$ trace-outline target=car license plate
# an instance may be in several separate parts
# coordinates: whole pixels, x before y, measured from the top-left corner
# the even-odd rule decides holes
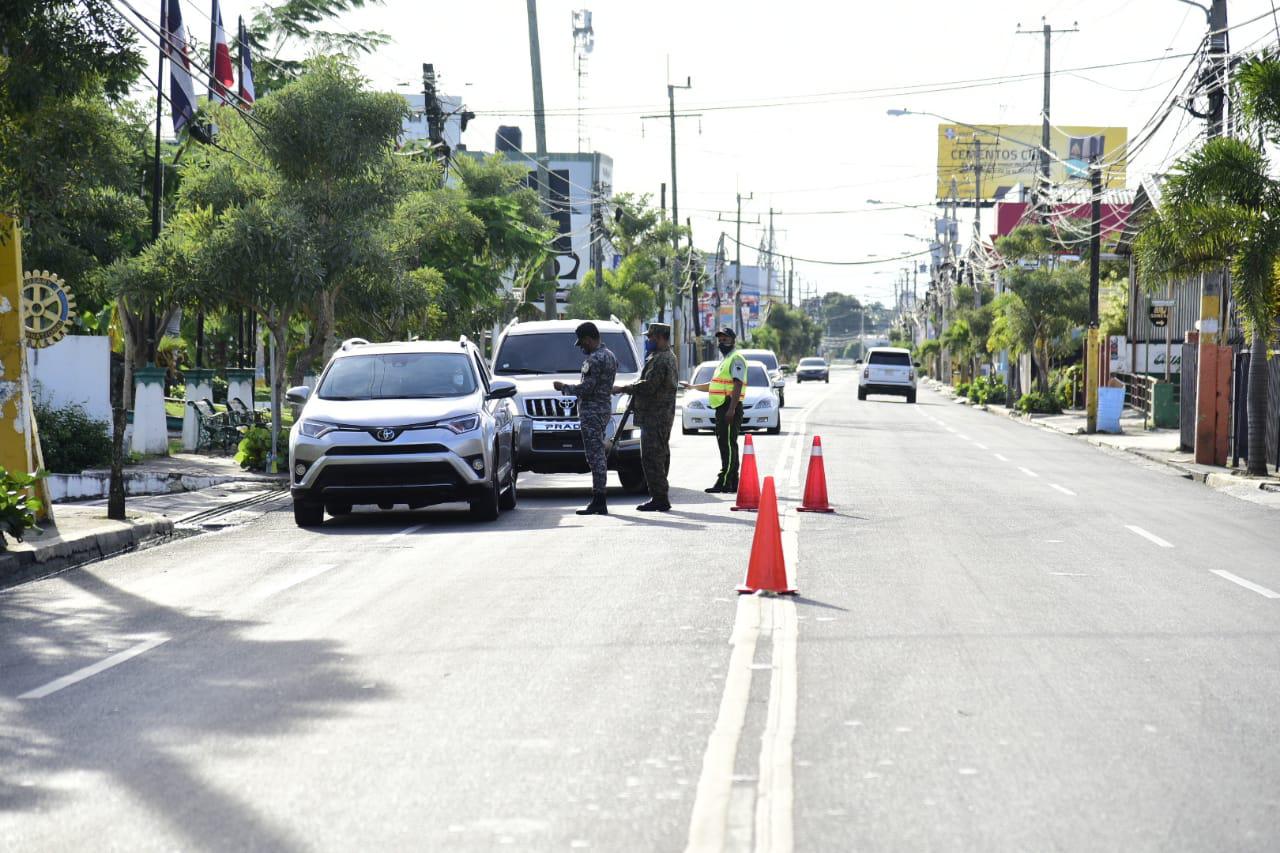
[[[579,421],[535,421],[533,427],[534,431],[561,432],[578,431],[581,429]]]

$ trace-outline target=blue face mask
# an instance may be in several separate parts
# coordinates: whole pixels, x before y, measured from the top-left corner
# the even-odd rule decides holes
[[[585,346],[579,346],[580,352],[585,356],[590,355],[592,351]]]

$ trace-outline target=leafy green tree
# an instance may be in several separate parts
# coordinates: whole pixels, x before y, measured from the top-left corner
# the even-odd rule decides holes
[[[856,297],[838,292],[828,292],[822,298],[822,318],[827,334],[837,336],[859,333],[863,322],[863,306]]]
[[[267,60],[258,62],[254,70],[258,96],[274,91],[302,75],[307,64],[298,55],[339,55],[352,59],[374,52],[392,41],[386,33],[373,30],[342,30],[326,28],[325,23],[351,11],[378,4],[381,0],[284,0],[257,8],[247,25],[248,37],[257,55]]]
[[[997,242],[997,249],[1010,264],[1006,277],[1009,289],[994,302],[993,319],[987,345],[990,352],[1006,348],[1015,353],[1030,353],[1036,366],[1038,387],[1044,394],[1049,394],[1049,374],[1054,343],[1084,325],[1088,319],[1088,283],[1086,266],[1081,263],[1060,263],[1057,256],[1057,246],[1051,231],[1046,226],[1028,225],[1017,229]]]
[[[1266,474],[1265,434],[1268,405],[1268,344],[1273,340],[1280,297],[1280,223],[1275,214],[1280,207],[1280,182],[1272,176],[1272,161],[1251,143],[1235,138],[1214,138],[1180,160],[1165,186],[1164,206],[1146,218],[1137,245],[1139,264],[1150,282],[1221,269],[1225,264],[1230,270],[1233,293],[1249,334],[1251,355],[1248,382],[1248,474],[1261,476]],[[1235,73],[1243,114],[1272,145],[1280,141],[1280,59],[1266,53],[1248,60]]]

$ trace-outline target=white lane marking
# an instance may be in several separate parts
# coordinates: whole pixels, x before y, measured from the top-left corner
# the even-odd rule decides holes
[[[1248,589],[1257,593],[1268,599],[1280,599],[1280,594],[1272,590],[1243,578],[1224,570],[1211,570],[1212,573],[1244,588]]]
[[[1008,463],[1009,459],[998,453],[993,454],[997,460]]]
[[[983,451],[987,451],[989,448],[986,446],[980,443],[975,442],[975,446],[979,449]]]
[[[1066,495],[1076,497],[1076,493],[1060,485],[1056,484],[1050,484],[1050,487]]]
[[[82,668],[37,688],[20,695],[18,699],[38,699],[46,697],[63,689],[121,664],[170,640],[169,636],[156,636],[141,642],[134,646],[91,665]]]
[[[1171,543],[1140,527],[1135,525],[1124,525],[1127,529],[1161,547],[1166,548],[1171,548],[1175,547]]]
[[[954,427],[946,426],[945,429],[949,432],[954,434],[958,432],[957,431]]]
[[[969,442],[974,441],[970,437],[962,433],[958,433],[958,437],[963,440]]]
[[[765,728],[761,738],[755,819],[755,850],[770,853],[785,853],[793,848],[793,806],[794,802],[793,751],[798,699],[797,672],[798,621],[794,601],[774,598],[772,625],[772,653],[773,669]]]
[[[427,527],[428,523],[419,523],[408,527],[395,533],[385,537],[388,542],[395,539],[410,535],[419,531]]]
[[[293,587],[305,582],[334,569],[337,564],[317,564],[290,575],[274,579],[251,591],[244,603],[248,604],[260,603]]]
[[[1023,473],[1029,477],[1034,478],[1038,478],[1039,476],[1037,473],[1025,467],[1019,466],[1019,470]]]
[[[732,648],[718,715],[705,752],[692,810],[687,851],[723,851],[737,750],[747,711],[752,675],[752,665],[760,629],[761,597],[751,595],[739,597],[733,632],[730,641]]]

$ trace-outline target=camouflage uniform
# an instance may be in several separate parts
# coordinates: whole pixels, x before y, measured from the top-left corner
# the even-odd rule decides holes
[[[586,458],[592,474],[592,490],[595,495],[604,495],[606,491],[608,466],[605,444],[613,407],[612,392],[617,370],[617,360],[613,353],[603,344],[586,358],[583,364],[580,384],[565,384],[562,393],[577,396],[581,431]]]
[[[669,442],[674,418],[678,369],[674,353],[667,349],[655,351],[645,364],[640,379],[625,389],[633,395],[636,420],[642,429],[641,436],[642,464],[650,496],[659,501],[668,500],[670,456]]]

